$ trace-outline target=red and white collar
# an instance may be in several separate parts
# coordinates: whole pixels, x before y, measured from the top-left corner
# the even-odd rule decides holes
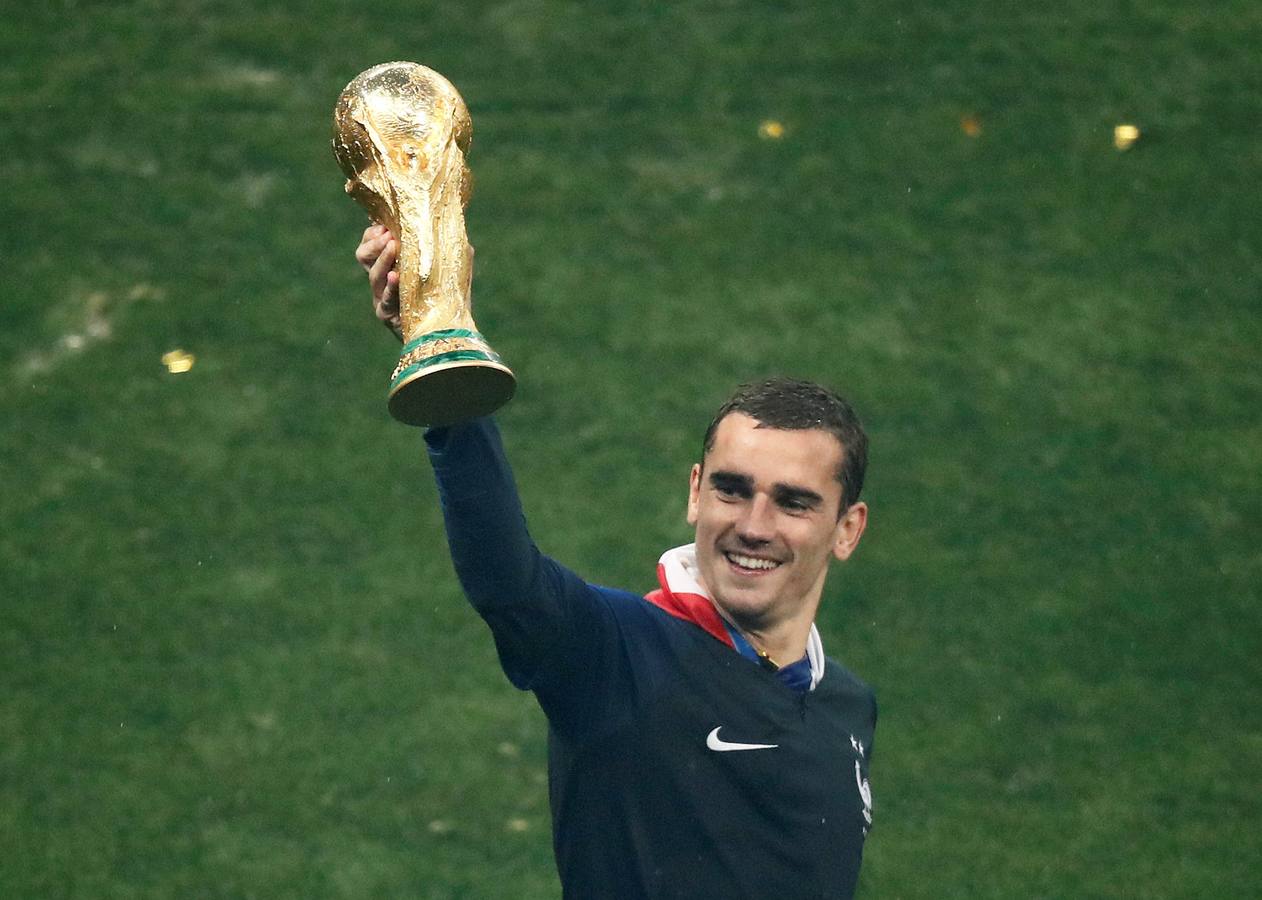
[[[726,627],[711,598],[701,582],[694,543],[667,550],[660,558],[657,569],[660,588],[645,596],[648,601],[676,617],[693,623],[721,642],[735,647]],[[816,687],[824,675],[825,657],[817,628],[812,622],[807,641],[807,654],[811,669],[811,691]]]

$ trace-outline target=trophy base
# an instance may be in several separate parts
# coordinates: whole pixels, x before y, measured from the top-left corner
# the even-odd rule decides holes
[[[515,376],[478,333],[467,329],[451,329],[423,335],[405,346],[392,378],[388,399],[388,411],[398,421],[415,426],[440,427],[489,414],[508,402],[515,390]]]

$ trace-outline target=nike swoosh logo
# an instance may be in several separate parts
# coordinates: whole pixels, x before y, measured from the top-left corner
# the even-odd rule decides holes
[[[720,752],[750,750],[771,749],[778,748],[777,744],[743,743],[723,741],[718,736],[722,726],[718,726],[709,733],[706,740],[706,745],[710,750]]]

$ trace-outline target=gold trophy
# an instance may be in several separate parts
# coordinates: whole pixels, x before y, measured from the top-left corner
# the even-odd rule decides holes
[[[333,153],[348,179],[344,189],[378,222],[386,225],[398,241],[399,299],[404,346],[389,387],[388,409],[395,418],[409,425],[439,426],[487,414],[509,401],[515,389],[514,375],[476,329],[471,313],[472,248],[467,240],[464,212],[472,184],[465,158],[472,137],[472,120],[462,97],[442,75],[423,66],[405,61],[377,65],[356,76],[340,94],[334,113]]]

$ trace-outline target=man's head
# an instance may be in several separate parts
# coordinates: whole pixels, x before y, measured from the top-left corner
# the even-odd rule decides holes
[[[813,383],[779,379],[741,387],[720,409],[706,434],[702,461],[692,467],[687,519],[696,529],[697,558],[702,580],[721,610],[745,631],[764,633],[785,628],[805,634],[817,608],[830,559],[846,560],[856,547],[866,525],[867,505],[858,500],[866,467],[867,438],[852,408],[840,397]]]
[[[777,378],[755,383],[741,385],[729,400],[721,406],[707,429],[703,441],[702,466],[706,455],[712,449],[717,429],[722,420],[731,413],[744,413],[758,422],[762,427],[789,430],[819,429],[832,434],[843,449],[843,458],[835,476],[843,487],[843,504],[838,511],[839,516],[850,506],[858,501],[863,485],[868,456],[868,438],[854,410],[844,398],[814,382]]]

